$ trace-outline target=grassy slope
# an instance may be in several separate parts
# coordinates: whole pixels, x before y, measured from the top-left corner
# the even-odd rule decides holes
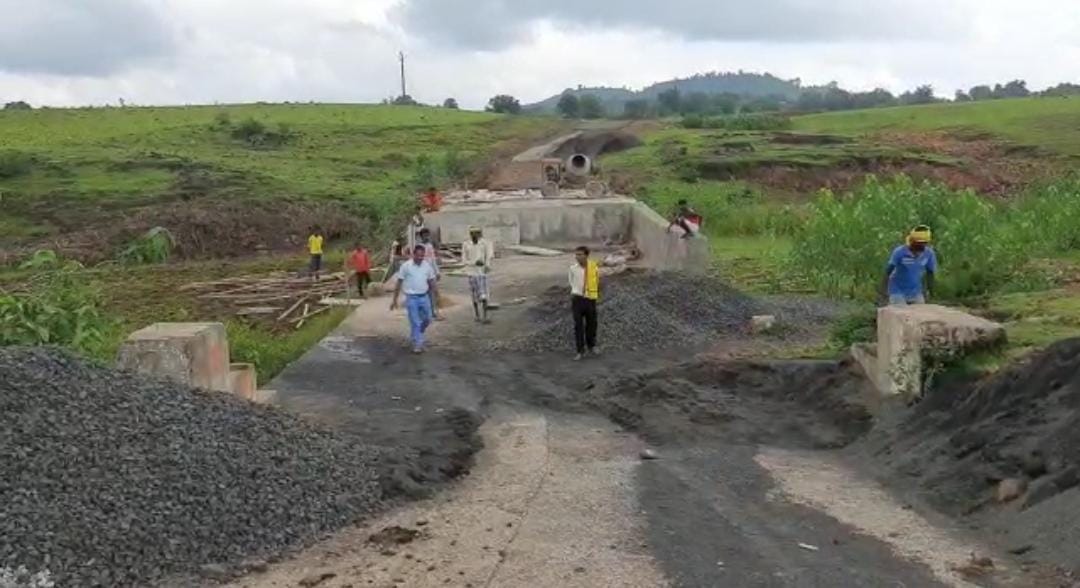
[[[453,149],[465,154],[485,152],[500,140],[543,129],[548,121],[442,109],[356,105],[247,105],[174,108],[125,108],[0,112],[0,133],[4,138],[3,149],[31,156],[34,162],[30,173],[0,181],[6,204],[0,212],[0,226],[12,230],[8,237],[47,234],[51,229],[41,210],[115,210],[178,198],[176,186],[181,173],[196,171],[213,194],[225,198],[290,196],[380,201],[405,197],[418,155],[438,157]],[[295,137],[278,148],[254,148],[232,137],[228,129],[215,128],[216,120],[226,115],[234,126],[250,118],[263,123],[273,132],[285,124]]]
[[[1038,98],[986,101],[956,104],[948,103],[922,106],[887,108],[831,113],[799,117],[794,120],[796,130],[802,131],[852,134],[888,130],[930,130],[965,129],[992,134],[1020,144],[1040,147],[1068,155],[1080,156],[1080,97],[1063,98]]]

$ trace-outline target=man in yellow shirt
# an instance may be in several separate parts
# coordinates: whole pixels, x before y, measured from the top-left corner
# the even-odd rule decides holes
[[[581,360],[587,351],[593,356],[599,355],[596,345],[598,323],[597,304],[599,296],[599,265],[589,258],[590,250],[583,246],[575,249],[575,263],[570,266],[568,276],[571,293],[571,307],[573,319],[576,349],[575,361]]]
[[[314,281],[318,281],[322,263],[324,241],[324,237],[320,227],[316,225],[311,229],[311,233],[308,239],[308,250],[310,257],[309,268],[309,272]]]

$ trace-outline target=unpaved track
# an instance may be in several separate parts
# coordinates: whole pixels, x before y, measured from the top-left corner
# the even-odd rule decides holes
[[[615,354],[577,364],[561,354],[516,354],[474,350],[479,337],[511,337],[522,327],[526,305],[512,303],[563,280],[567,259],[524,258],[499,264],[495,294],[505,305],[490,326],[475,325],[462,293],[464,280],[448,277],[442,283],[454,305],[433,329],[430,353],[417,358],[407,353],[404,316],[387,312],[388,299],[376,299],[358,310],[337,333],[288,370],[275,383],[285,406],[365,433],[380,443],[396,441],[423,448],[431,475],[414,483],[417,495],[439,481],[440,468],[458,468],[458,452],[469,449],[468,436],[443,417],[460,407],[487,418],[478,433],[484,444],[469,475],[430,498],[405,505],[271,567],[270,571],[240,579],[235,586],[293,587],[314,574],[334,574],[318,585],[334,588],[370,586],[579,587],[726,586],[963,586],[965,582],[948,571],[955,557],[981,547],[954,528],[944,530],[894,501],[879,487],[849,468],[832,468],[824,479],[804,475],[814,464],[740,440],[724,442],[722,433],[690,443],[673,441],[657,448],[660,460],[640,461],[644,440],[589,412],[584,397],[601,379],[624,373],[648,373],[670,364],[680,353]],[[370,535],[393,524],[422,531],[416,540],[390,550],[366,542]],[[833,485],[848,489],[889,516],[870,520],[841,494],[828,492]],[[938,543],[921,552],[895,536],[915,530],[928,532]],[[898,512],[906,513],[902,520],[888,518]]]

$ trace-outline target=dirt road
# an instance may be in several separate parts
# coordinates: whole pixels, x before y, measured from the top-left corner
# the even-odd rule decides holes
[[[870,480],[836,450],[866,430],[868,418],[857,405],[858,383],[843,367],[825,363],[694,362],[688,349],[645,353],[615,352],[577,364],[567,354],[528,354],[490,351],[490,340],[512,338],[528,327],[530,300],[564,279],[569,258],[519,258],[500,262],[493,289],[502,305],[491,326],[473,323],[463,279],[447,276],[442,282],[451,306],[431,331],[432,348],[424,356],[409,355],[404,315],[388,312],[388,299],[376,299],[361,308],[336,332],[275,381],[285,407],[361,432],[374,442],[414,447],[422,467],[402,465],[400,474],[387,479],[392,493],[421,498],[237,582],[235,586],[462,586],[701,587],[724,586],[960,586],[1008,583],[1010,571],[999,563],[994,579],[974,580],[956,571],[973,553],[993,555],[963,530],[924,516]],[[466,471],[470,475],[431,494],[446,481]],[[641,459],[646,448],[659,459]]]

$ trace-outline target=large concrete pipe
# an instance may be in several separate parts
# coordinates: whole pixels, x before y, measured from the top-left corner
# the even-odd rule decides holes
[[[586,176],[590,174],[592,170],[592,161],[588,156],[579,153],[571,156],[567,162],[567,171],[571,174],[577,176]]]

